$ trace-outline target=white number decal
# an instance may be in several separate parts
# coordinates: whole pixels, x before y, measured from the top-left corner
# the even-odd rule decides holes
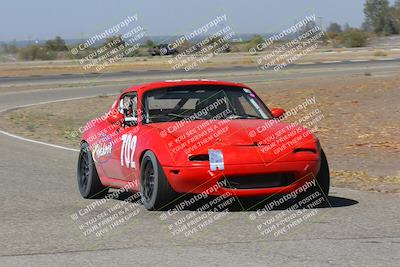
[[[120,158],[121,166],[125,166],[129,168],[136,168],[136,164],[134,160],[134,155],[136,147],[137,141],[137,136],[133,136],[130,134],[124,134],[122,137],[122,142]]]

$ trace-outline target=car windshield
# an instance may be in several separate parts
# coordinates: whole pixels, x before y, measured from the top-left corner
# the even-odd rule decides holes
[[[257,96],[250,89],[234,86],[212,85],[191,85],[189,86],[179,86],[160,89],[150,91],[144,94],[143,101],[144,118],[143,123],[150,123],[186,120],[212,120],[235,119],[271,119],[271,115],[269,111]]]

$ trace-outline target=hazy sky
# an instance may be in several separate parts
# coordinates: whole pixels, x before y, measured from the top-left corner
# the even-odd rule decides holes
[[[48,0],[0,0],[0,41],[49,39],[59,35],[65,38],[81,38],[82,35],[87,37],[106,29],[130,15],[138,14],[140,25],[147,29],[149,35],[173,35],[186,33],[206,23],[217,15],[227,14],[228,18],[227,24],[237,33],[258,33],[277,32],[282,30],[304,16],[315,13],[318,17],[322,17],[324,26],[333,21],[341,24],[348,23],[353,26],[360,26],[363,20],[363,4],[366,0],[252,0],[180,0],[153,0],[149,1],[119,0],[110,1],[92,0],[70,0],[66,1]]]

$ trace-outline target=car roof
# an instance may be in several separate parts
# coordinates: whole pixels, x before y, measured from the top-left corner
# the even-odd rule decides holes
[[[133,86],[125,90],[123,93],[134,92],[132,91],[141,92],[150,91],[156,89],[168,87],[180,86],[191,85],[220,85],[240,87],[248,88],[249,87],[241,83],[222,81],[213,80],[199,79],[184,79],[182,80],[171,80],[159,81],[141,84]]]

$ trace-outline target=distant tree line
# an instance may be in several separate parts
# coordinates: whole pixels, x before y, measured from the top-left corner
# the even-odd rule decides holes
[[[353,28],[347,25],[342,26],[336,23],[331,23],[326,30],[328,38],[330,39],[334,46],[337,45],[342,45],[348,47],[362,47],[366,45],[369,37],[369,34],[365,31],[361,29]]]
[[[350,27],[347,23],[343,27],[339,24],[334,22],[329,25],[326,30],[328,36],[333,43],[347,46],[348,47],[361,47],[366,45],[369,37],[373,35],[384,36],[400,33],[400,0],[396,0],[393,6],[391,6],[388,0],[367,0],[364,4],[364,11],[365,19],[360,29]]]
[[[18,49],[18,58],[21,60],[31,61],[34,60],[52,60],[57,59],[58,54],[62,54],[69,50],[64,40],[58,35],[55,39],[51,39],[46,41],[45,45],[34,44]]]
[[[390,35],[393,34],[400,34],[400,0],[396,0],[393,6],[390,5],[388,0],[366,0],[364,7],[365,21],[362,26],[364,31],[371,31],[378,34]]]
[[[17,56],[19,60],[29,61],[38,60],[72,59],[81,59],[93,54],[97,54],[92,58],[97,58],[116,49],[120,52],[129,49],[130,47],[123,39],[121,36],[110,36],[109,38],[105,39],[103,43],[98,45],[93,45],[86,48],[78,53],[74,54],[69,51],[75,46],[68,46],[65,41],[59,35],[53,39],[48,40],[43,44],[31,44],[25,47],[17,48],[15,44],[0,44],[0,54],[13,54]],[[123,53],[123,57],[145,56],[149,55],[149,50],[160,45],[149,39],[137,49],[132,49],[132,51],[127,51]],[[177,49],[181,52],[191,46],[196,45],[188,42],[186,42]],[[219,38],[213,38],[209,43],[220,42]],[[97,50],[101,50],[101,53],[93,53]],[[223,52],[228,52],[231,50],[227,49]]]

